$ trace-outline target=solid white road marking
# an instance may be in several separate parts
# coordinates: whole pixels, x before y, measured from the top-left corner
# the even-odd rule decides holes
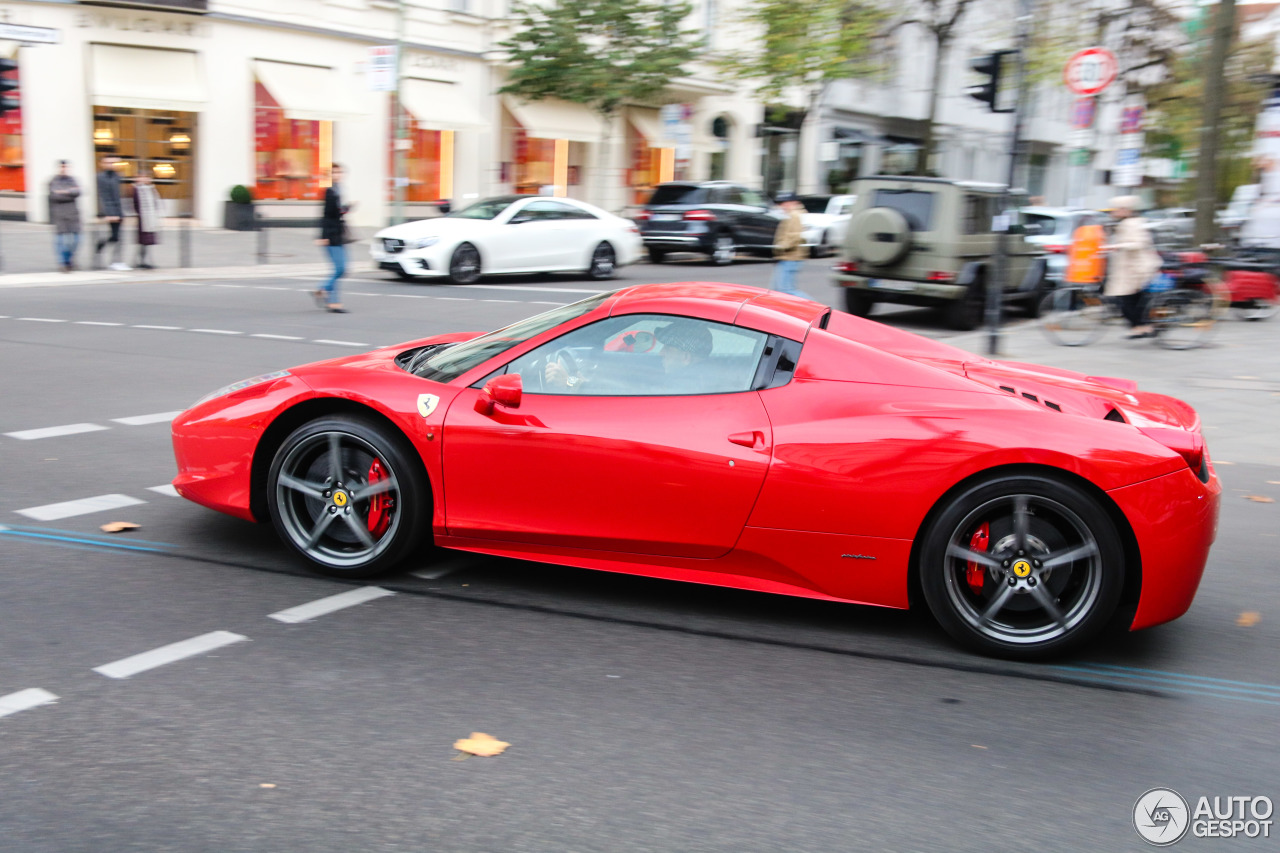
[[[62,319],[31,317],[19,317],[18,320],[31,322],[52,323],[64,323],[68,320]]]
[[[131,328],[154,330],[182,330],[181,326],[162,325],[134,324]]]
[[[90,321],[75,321],[75,324],[81,325],[98,326],[110,327],[115,326],[122,326],[125,324],[118,322]]]
[[[164,422],[171,422],[182,411],[172,411],[168,412],[112,419],[113,422],[131,426],[142,425]]]
[[[301,336],[282,335],[262,333],[251,334],[250,337],[275,340],[282,340],[295,341],[304,340]]]
[[[483,299],[478,301],[489,303],[519,303],[521,300],[495,299]]]
[[[0,717],[6,716],[43,705],[56,702],[58,698],[55,694],[41,688],[30,688],[0,697]]]
[[[178,642],[94,668],[93,671],[111,678],[121,679],[186,658],[201,654],[248,639],[244,636],[225,631],[216,631]]]
[[[198,328],[189,329],[190,332],[200,333],[220,335],[240,335],[244,332],[230,330]]]
[[[599,289],[564,288],[550,287],[533,287],[506,285],[487,285],[473,284],[464,286],[469,290],[483,289],[512,290],[523,292],[572,293],[595,294],[603,292]]]
[[[314,339],[312,342],[316,343],[352,347],[371,347],[371,345],[365,343],[326,339]]]
[[[25,430],[5,433],[7,436],[21,440],[32,440],[91,432],[109,429],[109,427],[91,423],[74,424],[52,427]]]
[[[147,502],[122,494],[107,494],[94,497],[40,506],[15,511],[19,514],[38,521],[51,521],[86,514],[142,504]]]
[[[284,623],[293,624],[303,622],[335,611],[353,606],[382,597],[394,595],[393,591],[371,586],[357,589],[324,598],[271,614],[267,617]]]
[[[158,486],[148,487],[148,490],[161,494],[175,497],[179,496],[175,487],[171,483]]]

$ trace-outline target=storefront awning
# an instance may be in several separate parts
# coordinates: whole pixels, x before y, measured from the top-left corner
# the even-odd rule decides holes
[[[490,123],[484,120],[474,105],[468,102],[459,84],[413,79],[403,79],[401,91],[404,105],[421,128],[433,130],[465,131],[487,129]]]
[[[331,68],[255,59],[254,68],[257,78],[281,107],[287,119],[305,121],[334,121],[362,117],[366,112],[349,93],[345,81]]]
[[[93,44],[91,63],[93,105],[134,109],[158,109],[197,113],[205,108],[206,94],[197,54],[189,51],[128,47],[115,45]]]
[[[644,108],[629,108],[627,115],[628,119],[646,140],[650,147],[658,148],[675,147],[675,141],[665,136],[659,110]]]
[[[511,97],[505,97],[504,104],[530,137],[552,139],[565,139],[578,142],[595,143],[601,140],[604,130],[603,122],[597,113],[581,105],[558,100],[547,100],[532,102],[523,102]]]

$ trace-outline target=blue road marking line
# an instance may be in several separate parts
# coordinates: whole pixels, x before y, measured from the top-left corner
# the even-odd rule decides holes
[[[92,550],[96,548],[108,550],[117,550],[154,553],[166,553],[166,547],[150,547],[125,543],[110,542],[99,540],[38,533],[7,528],[0,530],[0,535],[36,540],[47,543],[86,550]]]
[[[1094,663],[1081,664],[1082,668],[1113,670],[1124,673],[1139,673],[1184,679],[1191,681],[1199,681],[1230,685],[1237,685],[1245,687],[1264,688],[1280,692],[1280,686],[1273,686],[1260,683],[1246,682],[1212,677],[1178,673],[1144,668],[1130,667],[1112,664]]]
[[[109,545],[126,544],[108,540],[95,534],[80,531],[52,528],[42,526],[18,525],[0,525],[0,530],[16,531],[39,534],[55,534],[73,538],[96,542],[102,542]],[[173,544],[137,538],[130,533],[124,533],[127,538],[127,544],[137,545],[148,545],[163,548],[174,548]]]
[[[1208,677],[1184,676],[1174,673],[1165,673],[1158,675],[1147,675],[1136,672],[1121,672],[1075,666],[1055,665],[1054,669],[1070,673],[1074,676],[1112,684],[1140,682],[1173,692],[1275,705],[1280,705],[1280,689],[1269,685],[1244,682],[1232,682],[1228,684],[1207,683],[1199,679]],[[1233,684],[1252,684],[1248,687],[1229,686]]]

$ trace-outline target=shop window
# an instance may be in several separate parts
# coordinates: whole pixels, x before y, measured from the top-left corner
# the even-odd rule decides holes
[[[0,119],[0,191],[25,192],[25,173],[23,147],[22,115],[20,108],[6,113]],[[19,69],[4,73],[4,78],[19,82]],[[20,102],[20,88],[6,93]]]
[[[95,151],[98,157],[109,154],[118,157],[117,169],[124,183],[131,184],[140,173],[149,175],[162,199],[167,199],[166,214],[190,212],[192,208],[193,168],[196,134],[196,114],[187,112],[99,107],[94,108],[93,138]]]
[[[284,111],[262,83],[255,82],[255,148],[256,174],[255,197],[261,199],[317,200],[322,198],[324,190],[329,184],[328,174],[332,164],[332,122],[296,120],[286,118]]]
[[[514,132],[515,156],[515,191],[520,194],[538,194],[543,186],[554,185],[555,140],[531,137],[521,128],[516,128]]]
[[[645,204],[658,184],[673,179],[674,149],[651,147],[647,138],[637,128],[629,128],[630,155],[631,164],[627,182],[631,190],[633,204]]]
[[[441,181],[444,140],[445,132],[420,128],[414,116],[401,106],[400,113],[406,124],[406,137],[409,141],[409,147],[405,152],[405,176],[407,180],[403,200],[410,202],[423,202],[436,201],[443,198]],[[392,177],[389,187],[389,198],[394,198],[395,154],[395,141],[397,137],[397,127],[393,110],[389,131],[390,149],[389,173]]]
[[[711,134],[715,142],[716,147],[709,157],[709,164],[708,179],[713,180],[725,180],[727,175],[729,139],[731,130],[731,126],[728,119],[723,116],[718,116],[711,122]]]

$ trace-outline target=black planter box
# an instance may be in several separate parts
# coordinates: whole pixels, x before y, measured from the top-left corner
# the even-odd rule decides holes
[[[224,228],[228,230],[243,231],[251,231],[258,230],[253,203],[238,203],[227,200],[224,204]]]

